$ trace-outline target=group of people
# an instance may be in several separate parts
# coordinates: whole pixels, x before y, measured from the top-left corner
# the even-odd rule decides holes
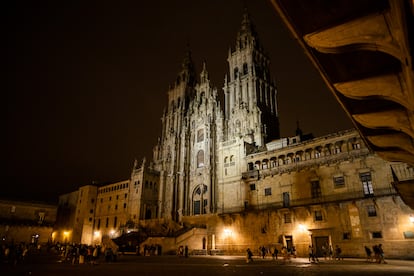
[[[372,250],[367,246],[364,246],[368,262],[372,262],[374,261],[377,263],[382,263],[386,264],[386,262],[384,258],[384,252],[382,246],[382,244],[380,244],[372,246]],[[372,253],[373,251],[374,255],[372,255]]]
[[[270,251],[272,255],[272,258],[277,260],[280,253],[284,260],[289,260],[292,256],[296,258],[296,250],[294,246],[289,250],[287,247],[283,246],[280,252],[275,246],[271,251],[264,246],[259,247],[260,256],[264,259]],[[387,263],[384,258],[384,252],[381,244],[371,246],[372,250],[368,246],[364,246],[366,254],[367,261],[371,262],[382,263],[386,264]],[[334,250],[331,245],[326,244],[321,247],[321,251],[326,261],[329,257],[330,260],[343,260],[342,250],[337,244]],[[309,245],[308,250],[308,254],[309,262],[317,263],[319,260],[315,249],[313,245]],[[247,263],[253,261],[253,253],[249,247],[247,253],[246,259]]]
[[[32,244],[21,243],[17,244],[12,243],[8,244],[2,244],[1,247],[0,255],[0,259],[2,263],[9,263],[15,265],[24,261],[27,256],[29,252],[29,250],[37,250],[37,246],[36,246]]]
[[[117,251],[109,247],[102,247],[98,245],[92,246],[93,245],[77,244],[73,243],[74,244],[59,244],[55,247],[59,253],[61,257],[61,262],[65,263],[78,264],[82,264],[87,263],[92,265],[97,264],[101,256],[103,256],[106,262],[112,262],[116,261]]]
[[[270,250],[264,246],[259,247],[259,252],[260,256],[264,259],[268,253],[271,253],[273,259],[277,260],[279,255],[283,258],[284,261],[288,261],[292,257],[296,258],[297,255],[295,246],[288,248],[285,246],[282,247],[280,251],[275,247],[271,250]],[[337,245],[335,246],[335,250],[333,250],[332,246],[326,244],[321,247],[321,251],[326,261],[329,257],[330,260],[343,260],[342,249]],[[309,245],[308,250],[308,254],[309,262],[317,263],[319,260],[315,249],[313,245]],[[253,261],[253,253],[249,247],[246,252],[246,258],[247,262]]]
[[[273,260],[278,260],[279,255],[280,256],[282,257],[284,261],[288,261],[292,257],[296,258],[296,249],[294,246],[290,248],[283,246],[280,251],[276,247],[272,248],[266,248],[265,246],[261,246],[258,250],[260,255],[264,260],[268,254],[271,254]],[[246,252],[246,262],[248,263],[252,261],[253,261],[253,253],[249,247]]]

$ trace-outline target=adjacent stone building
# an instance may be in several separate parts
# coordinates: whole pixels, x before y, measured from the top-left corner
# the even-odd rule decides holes
[[[56,219],[57,209],[56,205],[34,202],[27,202],[7,200],[0,200],[0,236],[3,243],[19,243],[23,242],[27,244],[42,244],[52,241],[52,235],[53,229]]]
[[[162,117],[162,133],[153,151],[152,161],[134,162],[130,179],[115,183],[83,186],[78,191],[60,198],[60,210],[73,211],[65,217],[71,220],[65,233],[71,233],[71,242],[100,243],[104,237],[112,238],[132,232],[145,232],[149,238],[141,245],[155,243],[164,248],[163,252],[172,252],[176,247],[188,245],[193,252],[209,252],[244,253],[247,247],[257,250],[261,245],[269,248],[296,247],[298,255],[306,255],[308,246],[313,244],[320,256],[323,249],[339,245],[346,256],[364,256],[363,246],[382,242],[389,257],[414,257],[410,248],[414,247],[414,211],[404,204],[393,187],[394,178],[414,179],[413,167],[405,164],[387,162],[370,152],[354,129],[316,138],[303,134],[299,128],[293,137],[280,138],[277,93],[276,87],[269,70],[269,59],[248,16],[245,12],[234,48],[229,48],[228,59],[229,73],[225,76],[223,105],[218,90],[210,83],[206,63],[197,79],[190,52],[185,55],[180,72],[168,91],[168,101]]]

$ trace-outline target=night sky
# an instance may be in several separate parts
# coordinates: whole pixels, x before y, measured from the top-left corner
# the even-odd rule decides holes
[[[205,59],[212,83],[221,93],[227,68],[228,48],[234,45],[245,4],[258,33],[261,42],[271,59],[271,73],[277,84],[281,136],[294,136],[297,119],[303,131],[318,136],[352,128],[351,123],[301,49],[281,22],[268,1],[212,0],[155,1],[12,1],[15,6],[6,7],[6,20],[2,51],[6,85],[2,88],[6,104],[4,141],[5,153],[0,198],[7,199],[57,202],[58,196],[88,184],[124,180],[129,178],[134,159],[152,159],[152,150],[161,131],[161,116],[167,101],[167,89],[175,81],[188,44],[199,75],[203,59]]]

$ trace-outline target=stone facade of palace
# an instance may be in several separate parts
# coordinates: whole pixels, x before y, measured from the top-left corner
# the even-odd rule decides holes
[[[33,202],[27,202],[7,200],[0,200],[0,233],[1,241],[8,244],[13,243],[17,244],[23,242],[27,244],[41,244],[49,242],[53,239],[52,234],[54,225],[56,221],[57,211],[57,205]]]
[[[168,101],[162,116],[162,132],[154,149],[151,161],[135,162],[129,179],[104,185],[86,185],[73,192],[60,197],[59,209],[64,216],[59,216],[55,234],[56,240],[87,243],[99,243],[105,238],[115,238],[133,232],[145,232],[147,239],[140,246],[156,244],[164,248],[162,252],[172,252],[179,246],[189,246],[191,252],[212,252],[243,253],[249,247],[255,250],[261,246],[282,248],[295,246],[299,255],[306,255],[308,246],[313,244],[321,255],[322,246],[340,246],[346,256],[364,256],[364,245],[382,244],[389,257],[414,257],[412,250],[414,246],[414,212],[402,202],[393,186],[394,177],[414,179],[413,167],[400,163],[389,163],[371,153],[355,130],[349,130],[315,138],[305,135],[298,129],[294,137],[280,138],[277,93],[276,86],[270,75],[268,58],[248,15],[244,14],[235,45],[228,52],[229,71],[224,82],[224,103],[220,103],[220,92],[211,85],[205,62],[200,75],[196,75],[190,53],[186,54],[177,78],[167,91]]]

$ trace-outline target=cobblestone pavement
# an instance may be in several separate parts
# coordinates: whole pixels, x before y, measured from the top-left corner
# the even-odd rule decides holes
[[[57,256],[38,255],[32,256],[23,263],[15,266],[4,263],[0,265],[0,275],[5,276],[23,275],[56,276],[90,276],[97,275],[101,276],[112,275],[149,275],[153,276],[162,275],[195,275],[199,276],[242,275],[362,275],[414,275],[414,261],[402,260],[387,260],[387,264],[370,263],[360,259],[347,259],[339,261],[329,260],[322,260],[318,263],[310,263],[307,258],[297,258],[289,261],[255,258],[252,263],[246,263],[244,257],[238,256],[191,256],[187,258],[181,258],[174,256],[156,256],[146,257],[129,255],[119,256],[116,262],[105,263],[102,259],[97,265],[85,264],[75,264],[60,262]]]

